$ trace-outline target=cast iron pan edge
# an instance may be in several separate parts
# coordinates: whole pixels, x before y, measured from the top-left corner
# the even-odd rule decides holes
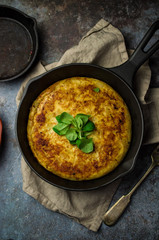
[[[35,19],[35,18],[29,16],[23,12],[16,8],[5,5],[0,5],[1,12],[0,16],[6,18],[14,20],[25,28],[28,33],[29,34],[32,41],[33,46],[32,49],[32,53],[31,58],[26,66],[26,67],[16,74],[10,77],[2,78],[0,78],[0,82],[9,81],[18,78],[28,71],[33,64],[36,58],[38,51],[38,47],[39,43],[38,42],[37,23]]]
[[[99,77],[99,73],[102,75],[108,73],[114,77],[115,75],[111,71],[101,67],[88,64],[69,64],[58,67],[31,80],[26,86],[24,94],[20,104],[16,120],[16,131],[17,139],[19,143],[22,154],[26,162],[37,175],[47,182],[63,189],[80,191],[97,189],[98,188],[104,186],[117,179],[123,176],[132,170],[134,166],[137,155],[141,145],[143,134],[143,121],[141,109],[137,99],[128,84],[124,82],[124,80],[120,79],[121,83],[130,91],[138,110],[138,121],[141,124],[139,133],[140,135],[136,146],[135,147],[135,151],[130,153],[131,162],[124,161],[111,173],[101,178],[93,180],[79,182],[66,180],[54,175],[50,173],[37,163],[37,160],[33,157],[32,153],[28,144],[26,133],[29,110],[26,106],[30,106],[35,98],[46,88],[55,82],[53,80],[47,81],[48,79],[52,79],[51,75],[60,80],[64,79],[66,77],[76,76],[73,71],[78,71],[78,76],[82,76],[95,77],[93,72],[95,69],[98,75],[98,79],[102,80],[102,76]],[[83,73],[87,71],[87,75]],[[62,75],[60,78],[60,73]]]

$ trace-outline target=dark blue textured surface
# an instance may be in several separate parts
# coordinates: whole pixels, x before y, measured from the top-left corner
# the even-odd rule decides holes
[[[10,238],[16,240],[73,240],[101,240],[105,239],[112,240],[159,240],[159,168],[155,168],[152,172],[132,197],[131,203],[123,215],[115,226],[109,227],[103,224],[97,233],[92,232],[69,218],[61,214],[52,212],[45,208],[32,198],[22,191],[22,180],[20,164],[21,160],[21,155],[16,142],[14,128],[16,111],[17,111],[15,99],[23,78],[10,82],[0,83],[0,116],[3,122],[3,141],[0,156],[0,239],[5,240]],[[6,4],[17,8],[36,18],[38,23],[39,32],[41,40],[40,57],[44,63],[48,63],[59,60],[65,50],[78,43],[80,39],[96,22],[102,18],[112,22],[112,24],[120,29],[124,35],[128,48],[134,48],[138,43],[152,22],[158,18],[159,8],[159,1],[153,0],[137,1],[129,0],[123,1],[113,0],[109,2],[105,0],[99,1],[95,1],[91,0],[87,1],[67,0],[60,1],[20,0],[0,0],[0,4]],[[123,195],[127,193],[143,174],[151,163],[150,154],[155,145],[142,147],[134,170],[130,175],[125,177],[113,199],[111,205]],[[159,86],[159,76],[158,72],[159,66],[159,51],[151,58],[150,63],[152,70],[152,77],[151,86]],[[155,38],[157,39],[159,35],[157,33]]]

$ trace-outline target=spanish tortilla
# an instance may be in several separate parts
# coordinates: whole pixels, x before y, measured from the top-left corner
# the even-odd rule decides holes
[[[46,89],[36,98],[31,107],[28,121],[27,132],[29,144],[34,155],[39,163],[46,169],[54,174],[66,179],[78,181],[94,179],[104,176],[114,170],[124,158],[128,150],[131,139],[131,117],[127,106],[122,98],[114,89],[104,82],[97,79],[84,77],[73,77],[56,82]],[[56,116],[61,114],[63,112],[67,112],[74,117],[80,113],[86,114],[91,116],[90,119],[95,125],[95,129],[89,137],[93,138],[94,146],[94,151],[88,154],[81,151],[77,146],[71,145],[69,141],[64,136],[60,136],[53,131],[53,127],[57,124]],[[95,88],[99,88],[99,92],[94,91]]]

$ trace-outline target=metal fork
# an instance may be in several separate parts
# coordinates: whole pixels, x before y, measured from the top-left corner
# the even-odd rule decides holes
[[[131,197],[134,192],[147,176],[152,170],[155,166],[159,165],[159,144],[153,151],[151,155],[152,162],[150,166],[146,172],[143,176],[134,187],[127,195],[123,195],[109,210],[105,213],[103,220],[105,224],[110,226],[114,224],[119,218],[122,214],[129,203]]]

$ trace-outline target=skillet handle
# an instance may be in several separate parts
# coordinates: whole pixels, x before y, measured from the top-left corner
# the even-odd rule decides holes
[[[132,55],[129,60],[124,63],[121,65],[113,68],[109,68],[112,72],[116,74],[123,79],[131,86],[132,86],[132,81],[135,74],[139,67],[159,48],[159,40],[158,40],[146,51],[144,51],[144,49],[147,45],[150,40],[153,36],[155,32],[159,29],[159,20],[156,20],[158,21],[154,22],[145,35]]]

